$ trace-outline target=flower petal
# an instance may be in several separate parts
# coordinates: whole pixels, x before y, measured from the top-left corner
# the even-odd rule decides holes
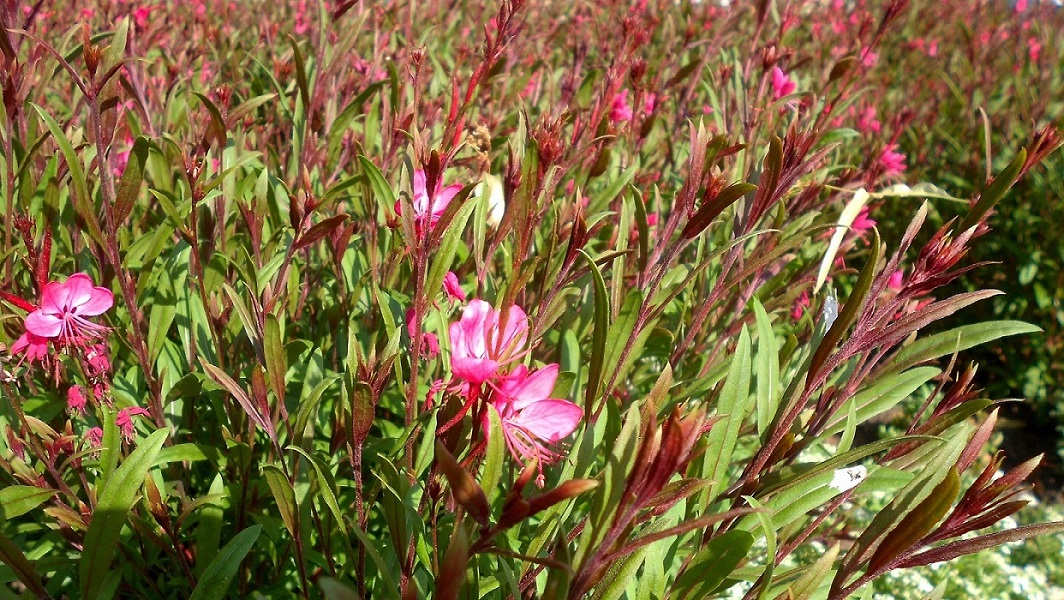
[[[583,410],[573,402],[557,399],[548,399],[531,404],[510,420],[513,424],[522,428],[539,438],[551,443],[555,443],[575,431],[583,415]]]
[[[515,409],[521,410],[535,403],[549,400],[558,376],[559,364],[552,364],[530,374],[512,390],[511,396],[513,400]]]
[[[454,376],[473,384],[478,384],[482,383],[493,376],[497,371],[499,366],[497,362],[493,360],[485,358],[457,357],[452,355],[451,365],[451,369]]]
[[[69,294],[67,308],[73,308],[84,304],[90,300],[94,289],[93,281],[84,273],[75,273],[68,278],[63,284]]]
[[[46,284],[41,294],[41,303],[40,310],[55,314],[60,314],[64,312],[69,305],[70,295],[70,289],[63,283],[53,281]]]
[[[55,338],[59,336],[62,330],[64,320],[50,313],[47,313],[42,309],[29,314],[25,320],[25,327],[28,332],[43,338]]]
[[[104,313],[112,307],[114,303],[114,296],[112,292],[106,288],[102,287],[94,287],[88,300],[78,306],[77,313],[81,316],[96,316]]]

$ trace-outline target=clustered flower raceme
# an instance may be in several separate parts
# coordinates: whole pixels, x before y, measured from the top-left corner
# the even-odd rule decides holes
[[[497,310],[483,300],[473,299],[463,310],[460,320],[450,325],[451,371],[455,381],[452,387],[466,398],[462,415],[475,405],[485,432],[490,431],[490,412],[498,414],[507,446],[514,458],[519,461],[537,459],[540,464],[551,464],[562,457],[555,449],[561,440],[576,430],[584,411],[575,404],[566,400],[551,397],[559,372],[559,364],[550,364],[532,371],[522,363],[506,370],[527,355],[528,333],[527,316],[521,308],[515,305],[504,311]]]
[[[13,344],[11,354],[23,354],[23,361],[44,362],[49,359],[49,348],[96,348],[91,342],[103,336],[107,328],[88,319],[101,315],[113,306],[114,298],[110,290],[95,285],[86,273],[76,273],[63,282],[52,281],[46,284],[41,292],[40,305],[36,306],[16,297],[5,295],[7,299],[29,312],[24,321],[25,333]],[[90,350],[87,354],[91,365],[97,366],[101,353]]]
[[[95,285],[86,273],[75,273],[62,282],[52,281],[45,284],[41,292],[39,305],[34,305],[21,298],[5,293],[3,297],[28,312],[24,320],[24,332],[9,349],[12,355],[22,355],[21,362],[48,364],[53,360],[52,352],[77,351],[81,359],[82,371],[92,385],[88,391],[77,383],[68,387],[66,393],[68,409],[75,414],[83,414],[91,401],[100,401],[108,398],[108,378],[111,368],[107,345],[102,339],[110,329],[89,319],[102,315],[114,305],[114,294],[106,288]],[[133,416],[148,416],[146,409],[128,406],[117,413],[116,424],[126,440],[131,442],[133,435]],[[95,426],[86,432],[85,438],[94,447],[99,447],[103,431]]]

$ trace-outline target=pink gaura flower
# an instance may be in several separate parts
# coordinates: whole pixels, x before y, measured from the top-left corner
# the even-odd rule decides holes
[[[869,68],[874,66],[878,58],[878,54],[874,52],[869,48],[867,47],[862,49],[859,56],[862,66]]]
[[[422,342],[422,347],[424,354],[424,358],[431,360],[439,355],[440,350],[438,342],[438,338],[434,333],[421,332]],[[406,313],[407,326],[408,332],[412,340],[418,334],[417,325],[414,320],[415,310],[411,308]]]
[[[537,457],[542,465],[555,462],[562,457],[553,448],[564,438],[575,431],[583,415],[583,410],[575,404],[566,400],[550,397],[558,377],[559,367],[556,363],[531,373],[524,365],[518,365],[511,373],[501,380],[492,401],[488,405],[490,410],[496,411],[500,418],[503,432],[508,448],[516,460],[523,461]],[[484,431],[490,430],[488,415],[485,411],[483,418]]]
[[[888,280],[888,288],[896,292],[901,291],[904,280],[904,270],[898,269],[892,273]]]
[[[449,271],[445,276],[443,283],[444,289],[449,298],[460,302],[464,301],[467,295],[460,285],[457,277],[454,272]]]
[[[802,292],[800,296],[795,301],[793,305],[791,314],[792,320],[797,321],[801,318],[805,311],[805,309],[809,307],[811,303],[809,292],[807,290]]]
[[[905,155],[897,151],[897,144],[889,144],[883,151],[879,158],[879,162],[884,172],[884,176],[889,177],[900,175],[906,170]]]
[[[45,362],[48,358],[48,347],[49,339],[41,337],[27,331],[15,341],[10,350],[12,355],[24,353],[23,361],[29,361],[31,364],[35,362]]]
[[[500,367],[521,357],[528,340],[527,314],[517,305],[510,307],[505,323],[501,323],[501,314],[485,301],[474,298],[463,310],[460,320],[451,324],[449,330],[452,353],[451,360],[451,371],[454,376],[470,384],[478,385],[494,376]]]
[[[647,93],[644,98],[643,113],[648,116],[653,113],[658,104],[658,96],[654,93]]]
[[[867,106],[861,113],[857,122],[858,129],[864,133],[869,134],[879,134],[881,130],[881,124],[877,117],[877,112],[876,108],[872,106]]]
[[[852,230],[859,234],[869,230],[876,225],[876,221],[870,217],[870,212],[868,206],[861,209],[851,225]]]
[[[418,236],[423,236],[435,226],[451,201],[462,189],[462,184],[453,184],[440,189],[440,182],[430,194],[427,188],[427,179],[424,170],[415,170],[412,187],[415,228]],[[394,207],[396,214],[401,216],[401,202],[397,201]]]
[[[772,83],[774,99],[778,99],[791,94],[795,92],[796,88],[796,83],[779,67],[777,66],[772,69]]]
[[[628,94],[628,90],[624,89],[614,95],[611,101],[611,107],[609,115],[610,121],[616,123],[630,121],[634,115],[633,110],[627,99]]]
[[[70,411],[78,413],[83,413],[87,403],[87,399],[83,391],[80,386],[74,385],[69,388],[67,392],[68,408]]]
[[[129,407],[120,410],[116,417],[115,424],[121,431],[124,438],[128,441],[132,441],[134,432],[134,427],[132,417],[137,416],[149,416],[148,411],[140,407]]]
[[[107,328],[87,319],[101,315],[112,307],[114,300],[112,292],[106,288],[95,286],[90,278],[85,273],[76,273],[63,282],[49,282],[42,290],[40,308],[26,316],[25,325],[27,332],[41,338],[58,339],[61,343],[78,344],[87,338],[100,337]]]
[[[85,438],[93,448],[98,448],[102,446],[103,430],[99,427],[93,427],[85,432]]]

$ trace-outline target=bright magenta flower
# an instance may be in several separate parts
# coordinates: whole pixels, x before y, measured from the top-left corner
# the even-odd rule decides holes
[[[906,170],[906,156],[897,151],[898,147],[897,144],[890,144],[885,148],[880,156],[879,161],[886,177],[890,177],[900,175]]]
[[[68,409],[77,413],[84,413],[87,402],[87,399],[83,391],[80,386],[74,385],[69,388],[67,392],[68,405]]]
[[[85,438],[93,448],[99,448],[102,444],[103,430],[99,427],[93,427],[85,432]]]
[[[614,95],[611,101],[611,107],[609,117],[610,121],[615,123],[627,121],[631,120],[633,116],[633,110],[627,99],[628,94],[628,90],[624,89]]]
[[[41,338],[56,339],[63,343],[79,343],[86,338],[100,336],[107,328],[86,319],[102,314],[112,307],[114,300],[113,293],[106,288],[95,286],[90,278],[85,273],[76,273],[63,282],[49,282],[42,291],[40,307],[25,318],[25,327],[28,333]]]
[[[466,294],[460,285],[457,277],[455,273],[450,271],[445,275],[443,283],[444,289],[450,299],[456,300],[460,302],[465,300]]]
[[[424,170],[415,170],[412,187],[413,195],[412,202],[414,210],[414,218],[417,235],[423,236],[435,226],[451,201],[462,188],[462,184],[453,184],[440,189],[439,182],[431,194],[427,189],[427,179]],[[401,203],[397,201],[394,208],[396,213],[401,215]]]
[[[774,98],[778,99],[791,94],[795,92],[796,88],[796,83],[779,67],[777,66],[772,69],[772,83]]]
[[[485,301],[474,298],[464,309],[459,321],[451,324],[449,330],[452,353],[451,369],[454,376],[474,385],[479,385],[495,375],[500,367],[521,357],[528,340],[527,314],[518,306],[514,305],[509,309],[506,324],[500,324],[501,314]]]
[[[132,441],[134,432],[134,427],[132,419],[133,416],[150,416],[149,412],[143,408],[139,407],[129,407],[120,410],[116,417],[115,424],[120,429],[122,434],[127,441]]]
[[[48,339],[40,337],[28,331],[17,339],[10,349],[12,355],[16,355],[24,352],[25,354],[22,360],[27,361],[31,363],[39,361],[44,362],[48,357]]]
[[[562,457],[552,449],[561,440],[575,431],[583,415],[583,410],[575,404],[566,400],[550,397],[558,377],[559,365],[552,364],[531,374],[523,364],[517,367],[501,381],[489,407],[498,413],[508,448],[515,459],[521,461],[536,458],[543,464],[555,462]],[[484,416],[484,430],[489,431],[487,412]]]
[[[871,229],[876,225],[876,221],[870,217],[870,209],[866,206],[861,209],[851,225],[852,230],[859,234]]]

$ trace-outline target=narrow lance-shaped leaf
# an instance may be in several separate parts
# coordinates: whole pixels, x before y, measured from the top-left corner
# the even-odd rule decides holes
[[[963,232],[979,223],[988,212],[998,203],[1017,181],[1022,168],[1026,161],[1027,153],[1025,149],[1021,149],[1010,164],[992,180],[960,225],[959,230]]]
[[[207,567],[188,600],[221,600],[225,598],[233,579],[236,575],[242,562],[261,533],[262,525],[253,525],[237,534],[232,540],[223,547]]]
[[[857,318],[868,297],[875,275],[880,249],[880,238],[877,230],[873,228],[869,255],[866,262],[850,295],[838,316],[821,341],[812,357],[808,371],[807,385],[812,385],[822,366],[831,354],[850,326]]]
[[[588,369],[588,378],[585,393],[585,415],[592,415],[595,409],[595,405],[600,389],[606,350],[607,336],[610,326],[609,297],[602,274],[592,258],[582,249],[578,250],[588,264],[594,285],[594,320],[590,359]]]
[[[139,196],[144,177],[144,171],[149,152],[149,142],[144,136],[138,136],[134,142],[125,169],[122,174],[116,193],[114,211],[114,218],[116,227],[121,225],[130,214],[135,203]]]
[[[112,475],[108,478],[94,510],[90,525],[86,533],[79,568],[80,585],[83,598],[95,600],[99,596],[105,578],[108,574],[121,531],[126,522],[127,514],[132,507],[141,486],[168,434],[168,430],[159,430],[140,442],[138,446]]]

